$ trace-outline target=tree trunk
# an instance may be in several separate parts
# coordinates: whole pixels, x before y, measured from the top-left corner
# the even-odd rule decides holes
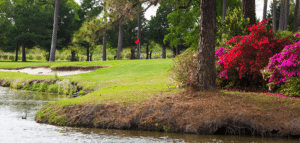
[[[179,48],[177,44],[176,49],[176,55],[179,55]]]
[[[200,91],[217,90],[216,78],[217,78],[215,61],[216,31],[216,0],[201,0],[200,3],[200,30],[199,34],[198,55],[197,80],[197,84]]]
[[[279,31],[282,31],[284,26],[284,0],[281,0],[280,12],[279,21]]]
[[[272,19],[273,25],[273,32],[275,33],[277,31],[276,28],[276,10],[277,12],[276,8],[277,10],[276,4],[276,0],[273,0],[273,19],[272,17],[273,21]]]
[[[89,56],[90,60],[88,61],[92,61],[92,57],[93,53],[92,51],[90,54],[90,58]]]
[[[255,11],[255,0],[242,0],[242,11],[243,17],[244,19],[249,18],[250,18],[250,24],[256,24]]]
[[[124,27],[124,25],[122,23],[122,19],[120,19],[119,24],[119,32],[118,41],[117,56],[117,60],[121,60],[121,58],[120,54],[122,50],[123,42]]]
[[[25,47],[26,46],[22,45],[22,62],[26,62],[26,58]]]
[[[222,20],[224,21],[225,20],[226,12],[226,0],[223,0],[223,13]]]
[[[15,61],[18,61],[18,56],[19,46],[16,46],[16,47],[15,51],[16,49],[15,57]]]
[[[299,0],[296,0],[296,4],[294,14],[294,26],[293,31],[294,33],[298,31],[298,13],[299,9],[298,11],[299,7]]]
[[[73,50],[71,52],[72,57],[71,55],[71,61],[77,61],[76,58],[76,52],[77,51]]]
[[[51,49],[49,61],[52,62],[56,61],[55,60],[56,45],[57,39],[58,23],[59,6],[59,4],[60,0],[56,0],[55,3],[54,21],[53,28],[53,33],[52,38]]]
[[[148,50],[149,43],[147,43],[146,50],[146,59],[149,59],[149,48]]]
[[[165,45],[162,45],[162,59],[166,59],[166,49]]]
[[[268,0],[264,0],[264,4],[263,15],[263,19],[266,19],[267,7]]]
[[[89,45],[87,45],[87,54],[86,52],[87,57],[86,61],[89,61]]]
[[[105,61],[106,61],[106,40],[107,36],[105,31],[103,38],[103,53],[102,60]]]
[[[137,45],[137,59],[140,59],[140,54],[141,44],[141,18],[142,20],[141,14],[143,13],[139,13],[138,18],[138,29],[137,38],[140,39],[140,41]]]
[[[286,0],[285,3],[286,1],[285,5],[285,9],[284,7],[285,11],[285,17],[284,21],[285,19],[284,25],[284,29],[282,30],[287,30],[288,29],[289,21],[289,10],[290,6],[289,1],[291,0]]]
[[[150,59],[152,59],[152,49],[150,52]]]
[[[175,58],[176,54],[176,48],[171,49],[173,50],[173,58]]]
[[[135,49],[133,49],[135,48],[131,49],[131,55],[130,59],[135,59]]]

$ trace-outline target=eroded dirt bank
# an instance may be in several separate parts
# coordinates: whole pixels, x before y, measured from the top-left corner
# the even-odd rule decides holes
[[[265,107],[251,103],[251,99],[244,95],[223,95],[219,93],[189,93],[185,93],[154,99],[154,101],[150,101],[142,106],[136,104],[132,104],[128,106],[122,106],[115,104],[84,105],[70,105],[66,107],[61,107],[54,104],[47,105],[38,111],[36,117],[36,122],[58,125],[76,126],[83,127],[110,129],[115,129],[155,131],[160,131],[182,133],[220,135],[245,135],[269,137],[294,138],[298,139],[300,136],[300,131],[299,112],[297,108],[288,107],[284,108],[280,107],[275,110],[266,110]]]

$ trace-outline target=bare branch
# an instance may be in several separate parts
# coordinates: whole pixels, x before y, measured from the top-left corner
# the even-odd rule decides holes
[[[188,5],[182,6],[178,6],[179,9],[187,9],[189,7],[192,0],[189,0],[187,4]]]

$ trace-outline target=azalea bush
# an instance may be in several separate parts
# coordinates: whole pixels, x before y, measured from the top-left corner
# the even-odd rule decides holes
[[[220,59],[219,63],[222,68],[223,69],[219,72],[220,78],[225,77],[229,82],[233,86],[238,87],[238,86],[258,88],[263,88],[266,83],[263,79],[263,77],[260,71],[263,68],[268,64],[270,58],[275,54],[280,52],[286,44],[291,44],[292,40],[288,38],[284,38],[280,40],[274,37],[273,30],[270,24],[272,19],[268,18],[261,21],[253,25],[249,25],[248,30],[250,31],[250,35],[232,37],[232,39],[224,43],[230,47],[231,47],[228,53],[217,54],[221,51],[216,52],[216,56]],[[238,73],[238,76],[235,75]]]
[[[282,87],[290,89],[292,89],[288,91],[292,93],[288,95],[295,96],[293,95],[298,94],[300,93],[294,93],[298,90],[291,90],[295,88],[294,84],[297,80],[295,78],[292,83],[289,83],[289,80],[293,78],[291,77],[295,77],[299,78],[300,74],[300,41],[297,42],[297,43],[285,46],[285,47],[280,53],[276,54],[270,58],[270,61],[268,65],[261,71],[265,77],[265,80],[269,79],[268,80],[269,84],[268,85],[270,90],[274,88],[278,87],[279,84],[285,83],[287,84]],[[287,91],[284,91],[281,87],[281,92],[282,92],[286,93]],[[296,32],[295,36],[299,36],[298,32],[297,34]]]
[[[189,47],[186,51],[181,54],[176,56],[173,60],[174,66],[169,69],[169,72],[172,74],[171,79],[179,84],[178,87],[188,87],[188,86],[192,87],[196,87],[196,83],[197,83],[196,79],[197,71],[196,73],[197,67],[197,63],[198,65],[197,59],[198,61],[196,54],[196,50],[193,50],[190,48]]]

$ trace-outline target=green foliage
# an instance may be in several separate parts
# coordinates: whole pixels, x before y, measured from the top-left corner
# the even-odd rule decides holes
[[[61,62],[63,60],[65,60],[65,56],[61,55],[60,58]]]
[[[53,93],[58,93],[58,88],[59,88],[58,84],[51,84],[50,86],[49,84],[47,91]]]
[[[169,53],[167,53],[166,56],[168,58],[173,58],[173,55]]]
[[[289,82],[287,84],[283,84],[280,88],[280,92],[284,94],[289,96],[290,97],[300,97],[300,77],[292,77],[291,81],[290,79]]]
[[[11,55],[8,57],[10,58],[8,59],[13,61],[14,60],[14,56],[12,55]]]
[[[9,55],[4,55],[2,56],[3,60],[7,60],[8,56]]]
[[[114,60],[114,55],[107,55],[107,60]]]
[[[275,38],[276,39],[281,40],[285,38],[288,38],[292,40],[292,43],[295,43],[299,41],[300,40],[298,36],[294,36],[294,33],[290,31],[278,31],[277,33],[276,31]]]
[[[33,55],[29,55],[28,58],[28,60],[33,60],[34,59]]]
[[[48,83],[41,83],[38,89],[38,91],[43,92],[47,91]]]
[[[42,60],[42,57],[40,56],[36,56],[37,61],[38,60]]]
[[[87,91],[82,90],[81,89],[78,93],[78,95],[82,95]]]
[[[196,86],[196,78],[197,62],[198,64],[197,60],[196,51],[189,48],[184,52],[173,59],[174,66],[169,69],[169,71],[171,74],[172,75],[171,78],[180,84],[181,87],[194,86]]]
[[[216,40],[216,46],[219,47],[225,46],[225,42],[226,42],[232,38],[234,36],[239,36],[246,35],[242,32],[247,30],[247,26],[249,23],[249,17],[248,19],[244,19],[240,8],[236,8],[232,10],[229,8],[226,13],[226,17],[224,21],[223,21],[221,17],[218,17],[217,19],[217,23],[216,27],[217,31]]]

